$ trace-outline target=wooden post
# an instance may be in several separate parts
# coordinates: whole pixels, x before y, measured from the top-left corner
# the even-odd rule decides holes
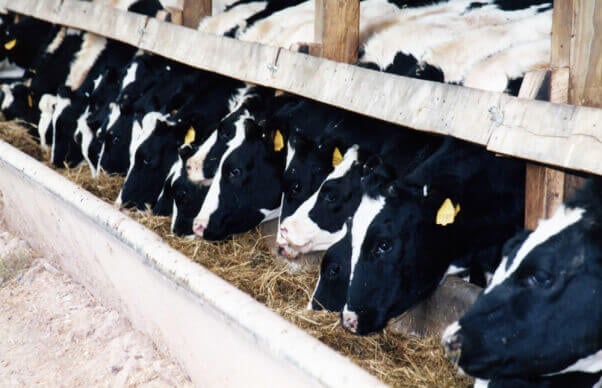
[[[321,44],[320,54],[323,57],[341,62],[352,63],[357,61],[359,38],[359,19],[360,9],[359,0],[316,0],[315,5],[315,11],[314,30],[316,42]]]
[[[598,107],[602,107],[602,26],[602,0],[565,0],[555,2],[553,16],[550,98],[551,102]],[[538,219],[549,217],[557,206],[583,184],[583,179],[556,169],[534,165],[527,166],[526,206],[525,225],[527,229],[535,229]]]
[[[184,26],[196,29],[200,21],[203,16],[210,16],[212,12],[212,0],[184,0],[184,3],[182,17],[183,24]]]

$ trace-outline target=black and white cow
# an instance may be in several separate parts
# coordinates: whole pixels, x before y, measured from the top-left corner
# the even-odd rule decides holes
[[[134,133],[129,152],[131,158],[127,176],[116,203],[125,206],[134,206],[140,209],[145,209],[148,203],[153,208],[157,200],[172,167],[178,160],[178,148],[186,142],[205,141],[222,117],[228,113],[228,100],[243,83],[210,73],[195,70],[196,76],[191,83],[183,82],[180,89],[175,93],[164,111],[171,112],[166,116],[157,111],[145,114],[138,134]]]
[[[346,121],[339,126],[341,140],[334,143],[338,145],[335,150],[345,150],[341,160],[313,194],[295,210],[293,214],[281,220],[278,240],[281,253],[292,259],[299,253],[306,253],[312,251],[326,250],[346,234],[345,221],[354,214],[361,199],[361,189],[360,182],[364,163],[372,155],[379,154],[386,158],[390,157],[396,160],[389,165],[395,167],[387,173],[387,177],[393,179],[411,169],[438,146],[441,140],[403,128],[400,128],[374,120],[353,115],[347,114]]]
[[[234,134],[227,144],[227,148],[220,160],[217,170],[199,214],[195,217],[193,225],[194,233],[208,240],[222,240],[233,234],[245,232],[265,221],[278,217],[280,207],[282,188],[282,174],[285,163],[287,134],[283,129],[270,126],[268,120],[272,114],[290,101],[288,96],[275,97],[273,90],[258,88],[256,93],[260,94],[251,107],[244,105],[229,117],[233,122]]]
[[[524,163],[510,159],[498,158],[477,146],[447,138],[439,150],[403,179],[373,190],[379,179],[364,179],[370,187],[364,187],[364,195],[353,219],[351,235],[352,243],[351,270],[346,302],[342,314],[342,324],[349,330],[357,334],[366,334],[382,329],[389,319],[402,313],[429,295],[437,286],[454,260],[465,261],[466,255],[474,262],[487,261],[500,250],[503,242],[521,228],[524,205]]]
[[[497,269],[491,283],[464,316],[457,322],[449,326],[443,336],[443,345],[463,371],[480,379],[491,380],[489,386],[502,386],[508,380],[523,380],[519,386],[599,386],[602,381],[602,304],[600,298],[602,289],[602,179],[594,178],[570,200],[559,207],[550,219],[541,221],[534,232],[518,234],[506,244],[501,264]]]

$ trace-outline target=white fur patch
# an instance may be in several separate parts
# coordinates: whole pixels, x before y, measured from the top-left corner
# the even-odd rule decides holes
[[[107,39],[101,36],[91,33],[85,33],[83,37],[83,41],[80,49],[76,55],[74,60],[70,67],[69,73],[65,85],[69,87],[73,90],[77,90],[81,85],[99,56],[105,48],[107,43]]]
[[[602,371],[602,350],[601,350],[589,356],[580,359],[573,364],[559,372],[551,375],[562,374],[572,372],[599,373],[598,372]]]
[[[379,196],[378,198],[374,199],[364,195],[356,212],[353,217],[353,223],[351,233],[352,242],[351,271],[349,283],[350,285],[354,276],[355,268],[359,260],[361,249],[363,243],[368,229],[374,218],[378,215],[385,205],[385,199]]]
[[[46,49],[46,53],[51,54],[55,52],[60,46],[64,40],[64,39],[66,35],[67,29],[66,27],[62,27],[55,36],[53,40],[51,42],[47,47]]]
[[[251,16],[263,10],[267,5],[267,1],[257,1],[239,5],[227,11],[214,16],[201,19],[197,29],[200,31],[217,35],[222,35],[237,26],[241,29],[246,28],[245,20]]]
[[[49,94],[44,94],[40,99],[38,106],[40,113],[40,118],[38,124],[38,134],[40,138],[40,144],[43,149],[47,149],[49,144],[46,144],[46,134],[49,129],[52,123],[52,119],[56,103],[56,96]]]
[[[218,132],[216,128],[211,134],[199,148],[186,162],[188,179],[192,182],[196,183],[200,183],[207,179],[204,175],[203,168],[205,159],[206,159],[210,151],[215,144],[217,140],[218,136]]]
[[[126,74],[123,79],[122,82],[121,90],[124,90],[129,84],[133,83],[136,79],[136,73],[138,68],[138,64],[137,62],[133,62],[127,69]]]
[[[70,105],[71,101],[70,99],[59,97],[57,95],[56,99],[55,108],[52,117],[52,123],[53,139],[51,147],[51,160],[54,161],[54,155],[55,151],[56,139],[57,121],[60,116],[66,107]]]
[[[11,106],[14,101],[14,96],[11,89],[10,85],[4,84],[0,86],[0,87],[4,95],[0,108],[3,110],[6,109]]]
[[[76,127],[75,136],[80,135],[81,137],[81,152],[89,166],[93,177],[96,177],[98,173],[97,167],[91,162],[89,152],[89,147],[91,143],[94,138],[93,133],[91,129],[87,124],[87,120],[90,115],[89,105],[85,110],[83,114],[78,118]]]
[[[511,276],[518,268],[527,255],[535,248],[563,230],[581,220],[585,211],[583,208],[567,208],[562,204],[550,219],[540,221],[536,229],[532,232],[519,249],[509,269],[506,269],[507,258],[504,258],[496,270],[490,284],[484,291],[485,294],[489,292],[495,287]]]

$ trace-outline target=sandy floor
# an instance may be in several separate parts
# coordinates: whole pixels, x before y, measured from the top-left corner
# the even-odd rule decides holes
[[[25,243],[5,232],[0,223],[0,387],[43,385],[48,386],[147,386],[151,387],[174,386],[192,386],[190,380],[176,363],[158,352],[151,340],[133,329],[130,325],[118,312],[103,307],[79,284],[56,268],[48,261],[33,254]]]

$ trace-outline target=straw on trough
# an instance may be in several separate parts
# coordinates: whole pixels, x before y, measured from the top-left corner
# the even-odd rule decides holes
[[[458,375],[455,369],[444,357],[439,345],[439,338],[431,337],[423,339],[411,338],[386,330],[379,334],[365,337],[354,336],[340,327],[338,314],[333,313],[310,311],[306,308],[317,278],[318,266],[299,268],[271,255],[265,241],[266,237],[257,230],[236,236],[224,242],[214,243],[177,237],[170,232],[170,218],[152,215],[148,212],[128,212],[131,216],[164,238],[167,243],[253,297],[318,339],[346,356],[383,381],[393,386],[404,387],[466,387],[472,382],[469,378]],[[96,179],[92,178],[87,167],[83,165],[74,169],[60,169],[60,173],[111,204],[118,193],[124,178],[102,174]],[[0,129],[0,136],[18,147],[23,143],[23,139],[17,139],[14,130],[5,137],[6,132]],[[1,128],[13,123],[1,123]],[[26,135],[25,131],[20,131],[21,136]]]

